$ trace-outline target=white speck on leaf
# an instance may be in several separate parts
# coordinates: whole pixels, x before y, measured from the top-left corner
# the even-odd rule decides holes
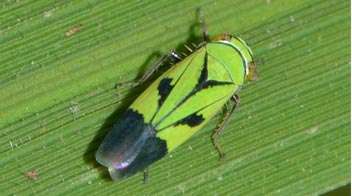
[[[290,16],[290,20],[291,22],[295,22],[295,20],[294,16]]]
[[[177,189],[182,192],[183,195],[185,192],[185,187],[183,185],[179,185],[178,184]]]
[[[190,150],[193,150],[192,146],[188,146],[189,151]]]
[[[315,126],[313,127],[312,127],[308,129],[305,130],[306,133],[310,134],[314,134],[319,130],[319,126]]]
[[[53,12],[53,10],[49,10],[47,12],[46,10],[43,14],[43,17],[46,18],[48,18],[52,16]]]
[[[223,180],[223,176],[218,176],[217,180],[220,181],[222,181]]]
[[[11,149],[11,150],[15,149],[13,147],[13,145],[12,141],[9,141]]]
[[[79,103],[72,101],[71,100],[69,110],[72,114],[74,118],[75,120],[77,116],[77,114],[78,114],[80,110]]]
[[[271,42],[271,44],[269,46],[270,49],[273,49],[281,46],[282,45],[282,41],[279,39],[273,42]]]
[[[61,136],[59,137],[61,142],[64,144],[65,144],[64,137],[63,135],[59,135]]]

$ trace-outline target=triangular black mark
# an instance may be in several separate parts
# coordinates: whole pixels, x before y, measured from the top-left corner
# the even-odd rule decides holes
[[[233,82],[224,81],[208,80],[208,54],[209,53],[205,52],[204,61],[203,67],[197,84],[195,88],[191,93],[192,95],[201,90],[207,88],[215,86],[219,86],[224,85],[233,84]]]
[[[178,121],[174,124],[174,126],[181,125],[187,125],[191,127],[194,127],[199,125],[205,120],[202,115],[198,115],[195,113],[192,114]]]
[[[165,78],[161,80],[158,87],[158,92],[160,97],[158,101],[159,108],[161,106],[166,99],[167,97],[170,93],[173,88],[173,86],[171,84],[172,78]]]
[[[201,74],[198,80],[197,87],[200,87],[203,83],[207,81],[208,75],[208,54],[209,53],[205,52],[204,61],[202,68]]]
[[[160,121],[155,124],[156,127],[166,118],[172,114],[175,110],[175,109],[179,107],[183,104],[191,97],[203,89],[215,86],[228,85],[233,84],[233,82],[224,81],[208,80],[208,54],[209,53],[205,52],[203,67],[197,83],[194,89],[185,96],[178,104],[174,106],[174,108],[163,117]],[[171,81],[169,81],[169,86],[171,86],[169,91],[166,96],[165,94],[163,99],[162,97],[159,100],[159,106],[161,105],[168,95],[172,89],[173,86],[170,85]],[[158,87],[162,86],[161,81]],[[159,91],[159,95],[160,95],[162,94],[160,90]],[[176,84],[179,83],[177,79]],[[185,71],[181,74],[183,75]],[[181,122],[183,122],[182,119]]]

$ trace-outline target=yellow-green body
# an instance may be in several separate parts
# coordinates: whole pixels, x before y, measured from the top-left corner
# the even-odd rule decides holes
[[[221,40],[208,43],[187,57],[182,61],[173,66],[156,80],[153,84],[142,93],[130,107],[138,112],[143,114],[146,122],[150,122],[156,129],[158,137],[167,141],[167,147],[169,152],[173,150],[192,136],[196,132],[200,129],[217,113],[244,82],[246,71],[246,63],[252,62],[251,54],[246,45],[235,37],[232,42],[225,43]],[[213,80],[233,83],[230,84],[215,86],[200,90],[182,104],[178,105],[184,97],[194,89],[197,83],[203,69],[204,57],[208,52],[208,80]],[[164,78],[169,78],[173,79],[171,84],[175,85],[163,104],[160,109],[158,103],[159,96],[157,88],[160,82]],[[205,120],[200,125],[192,127],[186,125],[172,126],[168,127],[179,120],[195,112],[202,115]],[[231,44],[236,44],[238,52],[236,52]],[[170,115],[165,117],[168,113]]]
[[[157,79],[135,100],[126,113],[115,125],[113,129],[106,137],[99,149],[96,155],[97,161],[109,168],[111,174],[114,179],[128,176],[146,167],[183,143],[206,124],[229,100],[238,91],[248,75],[250,65],[253,61],[251,52],[248,46],[243,41],[238,38],[224,34],[209,42],[203,44],[199,47],[191,54],[170,68]]]

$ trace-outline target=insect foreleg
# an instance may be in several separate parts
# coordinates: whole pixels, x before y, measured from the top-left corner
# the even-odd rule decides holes
[[[171,51],[170,53],[162,57],[156,62],[144,73],[142,77],[135,80],[119,83],[116,84],[116,87],[133,87],[131,88],[138,86],[142,84],[146,81],[158,71],[160,67],[161,67],[167,63],[167,62],[171,61],[171,64],[174,64],[182,60],[179,54],[178,55],[175,51]]]

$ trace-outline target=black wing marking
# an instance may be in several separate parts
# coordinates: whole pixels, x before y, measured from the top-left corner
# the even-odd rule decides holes
[[[197,113],[192,113],[194,114],[189,115],[175,123],[174,122],[174,126],[183,125],[187,125],[191,127],[194,127],[199,125],[205,120],[202,114],[198,115]]]
[[[152,123],[155,117],[158,113],[164,102],[171,92],[174,86],[176,86],[182,77],[186,72],[193,60],[193,58],[192,58],[180,75],[179,75],[174,83],[174,85],[171,85],[173,78],[169,78],[167,77],[161,80],[158,86],[158,92],[160,97],[158,101],[158,107],[150,121]]]
[[[156,123],[155,127],[159,127],[157,126],[166,118],[172,114],[175,110],[175,109],[179,107],[187,101],[187,100],[198,92],[199,92],[203,89],[204,89],[215,86],[228,85],[234,84],[233,82],[225,81],[208,80],[208,54],[209,53],[205,52],[203,67],[197,83],[193,90],[191,91],[177,104],[175,106],[172,110],[162,118],[161,119],[160,121]]]
[[[208,54],[206,51],[204,58],[204,62],[200,77],[199,78],[198,83],[195,88],[191,94],[192,95],[204,89],[215,86],[227,85],[228,84],[233,84],[233,82],[225,81],[208,80]]]
[[[172,85],[171,84],[172,78],[165,78],[161,80],[158,87],[158,92],[160,97],[158,101],[159,108],[160,106],[161,108],[161,106],[166,99],[167,97],[170,93],[174,86]]]
[[[208,80],[202,87],[202,89],[205,89],[211,87],[225,85],[233,84],[233,82],[224,81]]]
[[[180,120],[176,122],[172,123],[171,124],[158,129],[157,132],[161,131],[168,128],[172,126],[185,125],[189,125],[187,126],[194,127],[200,125],[205,120],[202,114],[200,114],[201,112],[219,101],[220,101],[226,97],[228,96],[224,96],[203,107],[196,111],[192,114],[187,116]]]
[[[202,87],[200,86],[207,81],[208,77],[208,54],[209,53],[205,52],[203,67],[199,78],[198,81],[197,86],[196,84],[196,88],[198,87]]]
[[[157,137],[155,129],[151,124],[145,123],[143,115],[131,109],[128,109],[118,122],[114,124],[113,128],[105,137],[96,154],[96,160],[101,164],[113,170],[110,173],[113,179],[123,178],[132,175],[137,172],[141,171],[154,162],[162,158],[168,151],[167,146],[165,141]]]

